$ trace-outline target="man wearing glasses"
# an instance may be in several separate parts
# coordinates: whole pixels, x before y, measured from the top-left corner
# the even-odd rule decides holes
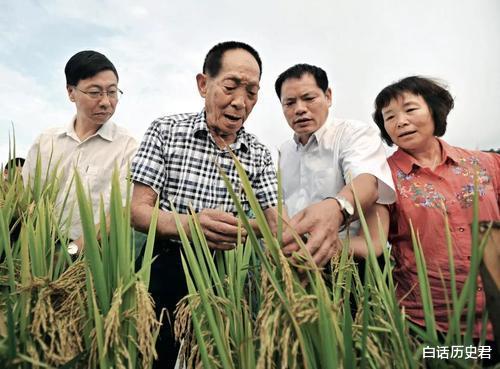
[[[69,100],[75,104],[76,114],[65,127],[51,128],[40,134],[30,149],[22,172],[25,183],[33,183],[38,154],[40,155],[42,179],[45,179],[47,173],[57,169],[60,187],[57,203],[62,208],[67,192],[68,196],[63,211],[63,219],[69,227],[69,238],[74,241],[68,247],[69,254],[76,255],[81,251],[83,246],[82,233],[74,183],[74,171],[77,170],[91,195],[95,221],[99,220],[99,202],[102,194],[107,211],[109,203],[112,174],[115,168],[119,169],[123,193],[125,186],[129,161],[137,149],[137,142],[127,131],[110,121],[122,92],[118,87],[118,74],[115,67],[107,57],[95,51],[81,51],[70,58],[65,67],[66,85]]]

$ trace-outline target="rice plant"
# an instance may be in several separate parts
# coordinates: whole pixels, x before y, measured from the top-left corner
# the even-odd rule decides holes
[[[117,171],[113,177],[109,214],[104,214],[104,206],[101,198],[100,219],[94,219],[90,201],[78,174],[74,178],[83,227],[85,243],[83,254],[73,262],[66,251],[69,240],[65,224],[61,218],[61,210],[55,205],[59,188],[55,170],[43,178],[39,158],[33,188],[24,188],[19,173],[11,172],[6,179],[0,178],[0,368],[149,368],[156,354],[154,347],[159,326],[147,288],[156,223],[152,224],[147,245],[149,256],[145,258],[141,270],[136,272],[133,234],[130,224],[130,202],[122,203],[121,190],[130,192],[130,188],[120,189]],[[97,231],[95,225],[99,220],[101,225]],[[106,218],[110,226],[106,230]]]
[[[181,365],[190,368],[258,369],[285,368],[468,368],[481,366],[478,361],[461,359],[434,360],[424,358],[425,347],[471,345],[478,269],[488,236],[480,238],[476,220],[473,226],[473,249],[470,274],[462,291],[456,289],[451,239],[447,229],[450,274],[451,278],[449,330],[444,337],[438,337],[422,251],[417,234],[413,233],[420,284],[426,315],[426,326],[424,330],[409,321],[396,296],[389,249],[384,250],[384,267],[379,266],[361,209],[357,205],[369,249],[364,271],[360,271],[349,251],[348,239],[340,252],[326,269],[318,269],[305,251],[301,238],[296,238],[303,251],[287,259],[281,251],[280,230],[276,238],[268,225],[243,169],[235,158],[242,184],[260,229],[260,238],[253,230],[236,194],[226,178],[226,183],[237,208],[242,230],[246,230],[247,238],[240,237],[235,250],[222,252],[209,250],[199,221],[192,210],[189,224],[191,241],[178,223],[182,246],[182,260],[189,293],[178,306],[175,333],[182,340]],[[19,173],[9,172],[6,179],[0,178],[0,368],[149,368],[156,354],[154,347],[159,325],[147,290],[153,253],[158,207],[153,215],[142,266],[137,271],[135,264],[134,234],[130,227],[130,187],[122,190],[115,174],[108,214],[101,200],[100,217],[95,220],[86,190],[78,176],[74,177],[85,240],[84,253],[74,262],[66,252],[68,233],[60,208],[55,206],[59,190],[57,175],[42,176],[39,159],[32,189],[24,188]],[[278,231],[288,225],[279,217]],[[121,191],[125,191],[127,201],[123,204]],[[466,325],[460,325],[465,314]],[[477,213],[477,195],[474,204]]]
[[[450,328],[442,341],[438,337],[423,255],[417,236],[413,233],[420,285],[426,316],[426,331],[409,322],[396,296],[389,249],[384,250],[385,265],[382,269],[377,261],[361,207],[357,205],[369,249],[363,280],[354,260],[348,251],[348,240],[327,271],[318,269],[306,252],[289,259],[282,254],[279,241],[271,232],[242,167],[234,157],[244,189],[262,233],[262,239],[258,238],[252,228],[236,194],[226,179],[226,183],[238,210],[239,218],[248,235],[234,250],[212,252],[208,247],[196,215],[192,211],[189,225],[192,238],[190,242],[179,222],[178,227],[183,245],[182,258],[189,294],[177,307],[176,334],[184,342],[181,351],[181,364],[189,368],[259,369],[284,368],[412,368],[468,368],[481,366],[477,360],[454,358],[443,360],[425,359],[423,353],[425,347],[470,345],[475,307],[477,273],[484,241],[473,235],[473,254],[468,282],[460,293],[456,290],[450,237],[449,241],[452,294]],[[465,334],[459,323],[464,311],[468,318]],[[304,248],[302,241],[298,236],[296,241]],[[478,231],[473,225],[473,233]]]

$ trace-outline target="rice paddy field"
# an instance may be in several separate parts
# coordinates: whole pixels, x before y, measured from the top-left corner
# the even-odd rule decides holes
[[[249,235],[234,250],[214,253],[209,249],[195,214],[190,219],[191,243],[181,227],[182,259],[189,293],[178,306],[175,331],[182,343],[179,367],[236,369],[321,368],[479,368],[488,353],[484,341],[474,342],[472,335],[476,289],[481,258],[488,236],[480,237],[477,221],[472,227],[473,237],[471,268],[465,288],[461,291],[452,290],[450,302],[450,330],[443,336],[437,334],[424,260],[417,235],[413,237],[426,320],[425,328],[415,326],[407,318],[396,297],[389,249],[383,251],[384,266],[380,267],[369,241],[369,255],[363,267],[359,267],[349,254],[347,244],[326,270],[319,270],[307,255],[288,259],[280,251],[280,240],[270,229],[252,192],[244,171],[236,161],[243,187],[261,231],[261,239],[254,233],[235,193],[228,187],[239,210],[239,219]],[[78,176],[74,178],[86,243],[83,255],[73,261],[66,251],[68,235],[55,200],[59,190],[56,176],[43,177],[38,169],[32,190],[24,188],[19,174],[12,170],[6,179],[0,179],[0,368],[150,368],[155,355],[154,346],[160,324],[148,291],[157,216],[156,211],[145,244],[145,258],[137,271],[136,265],[135,234],[130,226],[130,202],[122,203],[122,191],[130,198],[130,188],[120,188],[118,178],[114,176],[109,215],[109,230],[106,230],[106,215],[101,204],[100,219],[94,219],[86,191]],[[459,330],[461,316],[466,320],[466,330]],[[452,247],[449,243],[450,267],[453,271]],[[281,220],[278,225],[278,236],[285,225]]]

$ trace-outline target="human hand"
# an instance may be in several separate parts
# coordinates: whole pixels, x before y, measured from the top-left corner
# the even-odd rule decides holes
[[[82,235],[73,241],[73,243],[77,245],[78,249],[77,254],[75,255],[79,255],[83,252],[85,244],[83,233]],[[94,227],[97,241],[101,241],[102,238],[101,231],[100,223],[96,223]],[[109,214],[107,214],[106,217],[106,236],[109,234],[111,219]]]
[[[238,240],[238,231],[240,231],[242,238],[246,237],[247,232],[241,225],[236,217],[229,213],[214,209],[204,209],[198,213],[198,218],[209,247],[213,249],[228,250],[235,248]]]
[[[305,245],[306,249],[311,255],[315,264],[321,267],[327,264],[340,247],[341,243],[338,237],[338,230],[342,223],[343,217],[336,199],[325,199],[323,201],[313,204],[295,215],[289,223],[289,225],[283,234],[283,251],[285,255],[290,255],[294,252],[298,252],[300,248],[293,235],[292,229],[300,236],[302,237],[308,234],[307,241]]]
[[[77,255],[81,254],[83,252],[84,246],[84,240],[83,235],[72,242],[77,245],[78,249]]]

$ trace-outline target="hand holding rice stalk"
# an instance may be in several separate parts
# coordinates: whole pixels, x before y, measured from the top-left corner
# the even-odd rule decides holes
[[[259,240],[229,182],[223,173],[228,189],[238,209],[238,215],[248,235],[245,243],[239,243],[235,249],[223,252],[217,251],[213,258],[195,213],[191,212],[190,227],[192,242],[182,235],[184,231],[179,227],[183,244],[183,265],[190,294],[178,305],[178,318],[176,322],[176,336],[184,340],[180,357],[189,369],[201,365],[205,368],[368,368],[421,368],[426,361],[428,367],[441,367],[445,362],[424,360],[422,356],[423,347],[439,345],[433,334],[436,330],[431,316],[427,332],[420,331],[408,321],[396,298],[389,249],[384,249],[385,266],[382,270],[377,261],[364,216],[357,201],[358,211],[369,249],[363,281],[359,277],[358,270],[346,246],[332,261],[333,271],[327,280],[305,252],[301,273],[282,253],[278,240],[273,234],[252,191],[244,170],[235,157],[234,160],[263,238]],[[475,298],[473,288],[466,288],[460,295],[455,291],[456,299],[450,325],[456,324],[456,319]],[[427,297],[424,308],[432,315],[432,305],[423,258],[417,258],[422,294]],[[463,344],[459,328],[455,327],[446,336],[446,346]],[[454,366],[467,368],[477,365],[476,361],[457,358],[449,361]],[[471,268],[471,284],[478,267],[475,263]],[[308,281],[307,286],[300,282],[304,272]],[[415,251],[419,253],[418,239],[415,237]],[[351,314],[353,300],[357,309]],[[382,240],[386,237],[379,226]],[[297,242],[303,246],[303,242],[297,236]]]

